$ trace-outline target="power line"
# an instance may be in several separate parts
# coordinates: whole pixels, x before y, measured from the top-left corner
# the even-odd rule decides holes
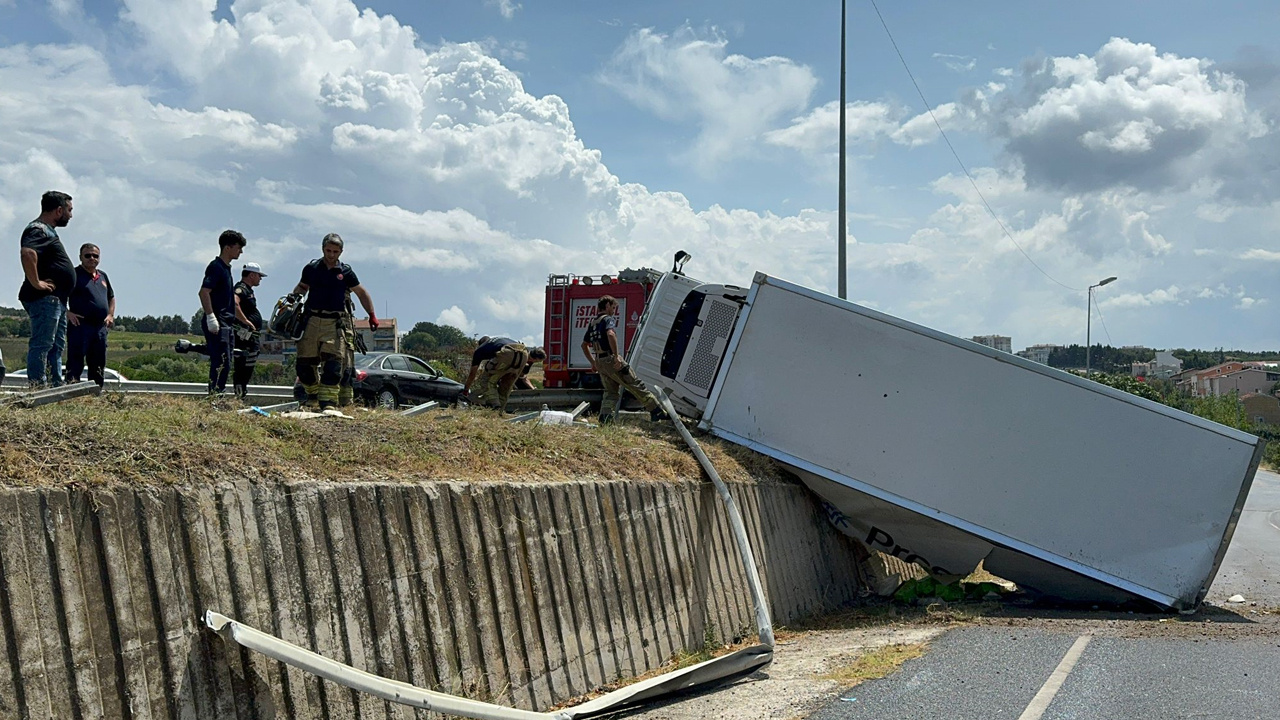
[[[894,49],[926,109],[956,161],[988,212],[1000,227],[1004,235],[1037,270],[1051,281],[1066,289],[1078,292],[1083,290],[1069,286],[1056,279],[1035,262],[1027,252],[1018,244],[980,190],[975,180],[958,154],[937,118],[931,105],[923,93],[883,16],[874,0],[869,1],[875,11]]]
[[[1097,300],[1093,299],[1092,301],[1095,309],[1096,309],[1108,340],[1108,344],[1112,345],[1113,343],[1106,325]]]

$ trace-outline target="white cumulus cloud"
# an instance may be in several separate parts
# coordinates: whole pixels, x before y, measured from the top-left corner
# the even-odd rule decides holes
[[[693,160],[710,171],[729,158],[750,152],[750,146],[783,121],[806,108],[817,81],[811,69],[782,57],[751,58],[727,52],[728,41],[714,30],[703,33],[686,26],[668,35],[647,28],[633,32],[616,52],[599,78],[639,107],[667,120],[692,122],[699,130],[692,152]]]

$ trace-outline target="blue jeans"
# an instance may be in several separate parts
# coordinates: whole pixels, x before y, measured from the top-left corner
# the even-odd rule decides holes
[[[62,355],[66,343],[67,327],[67,306],[61,298],[51,295],[40,299],[22,303],[30,318],[31,330],[27,360],[27,373],[29,384],[43,384],[47,381],[50,386],[57,387],[63,385]]]

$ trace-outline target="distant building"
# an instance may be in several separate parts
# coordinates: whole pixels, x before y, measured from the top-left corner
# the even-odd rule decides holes
[[[1262,394],[1269,394],[1271,390],[1280,380],[1280,371],[1270,370],[1259,367],[1247,367],[1235,372],[1227,373],[1212,378],[1209,383],[1209,395],[1224,395],[1236,392],[1242,395],[1253,393]]]
[[[1170,379],[1182,372],[1182,361],[1173,356],[1171,351],[1162,350],[1156,352],[1155,358],[1151,362],[1140,363],[1131,363],[1131,376],[1160,379]]]
[[[1249,393],[1241,396],[1241,400],[1246,416],[1251,422],[1275,425],[1280,425],[1280,399],[1272,395],[1265,394]]]
[[[1007,353],[1012,353],[1011,337],[1006,336],[990,335],[984,336],[973,336],[970,341]]]
[[[363,336],[367,349],[371,352],[382,352],[399,353],[399,336],[397,323],[394,318],[380,320],[378,331],[371,331],[368,320],[355,319],[355,331]]]
[[[1252,361],[1245,362],[1231,361],[1219,365],[1189,373],[1181,373],[1176,380],[1178,386],[1194,396],[1200,397],[1224,395],[1234,391],[1242,394],[1253,393],[1269,393],[1271,389],[1280,379],[1280,370],[1275,363]]]
[[[1048,365],[1050,356],[1054,350],[1060,349],[1064,346],[1053,344],[1036,344],[1016,353],[1017,355],[1041,364]]]

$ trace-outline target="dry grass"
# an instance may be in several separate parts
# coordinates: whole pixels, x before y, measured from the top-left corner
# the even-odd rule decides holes
[[[56,485],[167,484],[209,481],[229,477],[355,481],[435,480],[502,481],[559,481],[592,478],[667,481],[701,478],[700,469],[672,426],[639,420],[600,428],[544,426],[531,423],[507,423],[493,411],[453,410],[407,418],[391,413],[356,410],[354,420],[328,418],[303,420],[236,413],[245,406],[231,398],[200,400],[176,397],[107,393],[97,398],[82,398],[34,409],[0,408],[0,425],[6,429],[0,443],[0,485]],[[742,448],[707,437],[699,439],[726,482],[780,481],[783,476],[769,459]]]
[[[849,688],[866,681],[883,678],[897,671],[906,661],[922,656],[928,647],[927,643],[914,643],[912,644],[896,644],[883,646],[870,651],[858,657],[850,663],[834,669],[818,678],[837,682],[844,688]]]

